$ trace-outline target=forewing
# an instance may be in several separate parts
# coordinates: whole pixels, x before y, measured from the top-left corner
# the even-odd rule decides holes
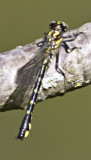
[[[19,85],[24,86],[33,85],[35,82],[41,69],[41,68],[43,61],[47,55],[46,56],[46,52],[45,54],[47,48],[49,44],[46,42],[40,49],[36,54],[35,52],[35,56],[25,65],[21,68],[19,70],[17,74],[16,84],[17,83]]]

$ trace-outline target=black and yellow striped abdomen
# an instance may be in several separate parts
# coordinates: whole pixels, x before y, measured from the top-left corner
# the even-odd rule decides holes
[[[51,55],[48,56],[48,57],[44,59],[41,69],[39,76],[35,84],[35,85],[30,101],[29,99],[29,103],[26,114],[23,120],[22,124],[20,128],[19,133],[17,137],[17,138],[22,139],[25,137],[27,137],[29,134],[30,129],[31,131],[31,125],[32,115],[34,108],[35,103],[36,103],[38,92],[40,88],[42,81],[42,80],[44,76],[45,71],[49,63],[49,61],[50,63],[53,56]]]

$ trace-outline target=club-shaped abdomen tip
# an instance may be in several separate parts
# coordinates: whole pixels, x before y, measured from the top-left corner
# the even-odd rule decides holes
[[[16,140],[20,139],[18,140],[23,140],[24,136],[23,134],[18,133],[17,138],[16,136]]]
[[[17,141],[18,140],[23,140],[24,137],[22,136],[17,135],[19,136],[15,137]]]
[[[18,134],[18,136],[16,137],[16,139],[23,140],[24,138],[27,138],[29,134],[29,130],[26,130],[24,135],[20,135]],[[31,125],[30,125],[31,126]],[[31,127],[30,128],[31,128]]]

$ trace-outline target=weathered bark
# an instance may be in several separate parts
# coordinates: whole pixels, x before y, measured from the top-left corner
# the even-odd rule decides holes
[[[76,88],[84,86],[90,83],[91,81],[91,23],[86,23],[88,24],[85,24],[79,28],[68,32],[64,34],[67,35],[75,33],[84,32],[78,36],[75,41],[69,42],[68,43],[69,46],[72,47],[76,46],[80,49],[76,49],[72,52],[68,54],[64,49],[61,45],[60,47],[59,66],[65,74],[66,78],[66,79],[60,74],[55,70],[55,56],[53,60],[49,65],[49,67],[47,70],[42,83],[37,100],[41,101],[47,98],[63,94],[68,91]],[[12,109],[17,109],[21,108],[22,109],[26,108],[29,98],[30,98],[33,86],[29,85],[26,87],[22,87],[16,84],[17,73],[19,69],[25,65],[31,60],[33,60],[35,54],[39,51],[40,47],[37,47],[36,42],[41,41],[39,40],[38,40],[33,43],[25,46],[19,46],[12,50],[0,54],[0,111],[4,111]]]

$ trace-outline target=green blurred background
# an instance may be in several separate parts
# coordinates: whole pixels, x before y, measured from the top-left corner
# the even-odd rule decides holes
[[[15,138],[18,132],[18,130],[25,112],[20,110],[16,111],[8,111],[0,114],[0,160],[26,160],[60,160],[91,160],[91,100],[90,95],[91,89],[91,85],[68,93],[61,97],[53,98],[37,104],[34,112],[32,124],[32,129],[31,133],[28,138],[23,141],[16,141]],[[51,20],[62,20],[69,24],[71,30],[76,28],[86,23],[91,21],[91,0],[55,0],[35,0],[0,0],[0,53],[15,48],[16,46],[28,44],[43,36],[43,33],[48,31],[48,26]]]

